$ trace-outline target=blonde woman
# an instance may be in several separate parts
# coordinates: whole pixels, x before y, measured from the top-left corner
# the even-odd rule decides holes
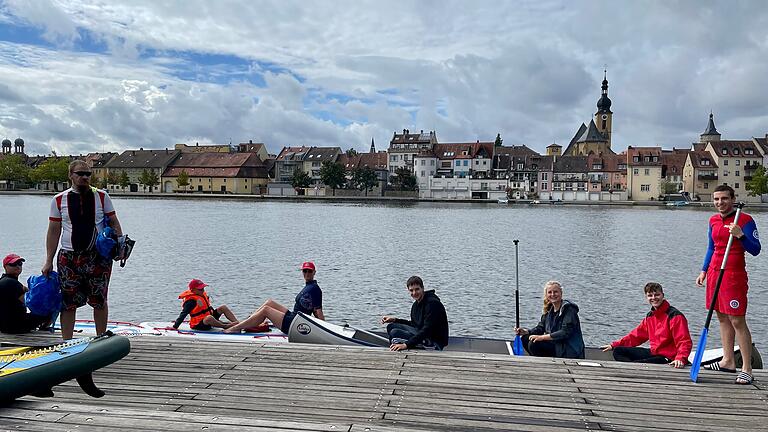
[[[585,349],[578,314],[579,309],[577,305],[567,300],[563,300],[561,282],[551,280],[544,285],[543,310],[540,321],[537,326],[531,329],[521,328],[515,328],[515,333],[522,336],[523,345],[526,351],[533,356],[569,358],[584,358]]]

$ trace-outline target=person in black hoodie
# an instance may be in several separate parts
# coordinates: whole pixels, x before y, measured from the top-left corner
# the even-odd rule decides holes
[[[515,328],[515,333],[522,336],[523,345],[528,354],[534,356],[568,358],[585,358],[585,348],[578,315],[579,308],[576,304],[562,298],[562,287],[559,281],[548,281],[544,287],[544,300],[543,313],[537,326],[531,329],[521,328]]]
[[[415,301],[412,306],[410,316],[410,321],[390,316],[384,316],[380,319],[382,324],[387,324],[387,332],[391,342],[390,350],[398,351],[419,346],[441,350],[448,344],[448,323],[445,309],[439,298],[433,290],[425,291],[422,279],[417,276],[412,276],[407,281],[406,286],[411,296]]]

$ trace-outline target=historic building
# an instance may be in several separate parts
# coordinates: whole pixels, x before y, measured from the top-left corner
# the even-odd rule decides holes
[[[611,106],[612,102],[608,96],[608,88],[607,71],[602,84],[602,91],[601,96],[596,104],[597,110],[588,126],[582,123],[566,149],[563,153],[563,156],[586,156],[592,153],[599,154],[615,154],[611,148],[612,128],[612,115]],[[548,155],[550,150],[548,146]]]
[[[662,174],[662,170],[661,147],[637,147],[629,146],[627,150],[627,181],[628,199],[638,201],[653,200],[658,199],[661,193],[660,189]]]
[[[413,161],[414,157],[422,151],[431,151],[434,145],[438,143],[435,131],[426,133],[422,130],[418,133],[412,133],[407,129],[403,129],[403,133],[399,134],[395,132],[389,146],[388,153],[389,154],[388,165],[390,175],[394,174],[397,168],[407,167],[415,172]]]

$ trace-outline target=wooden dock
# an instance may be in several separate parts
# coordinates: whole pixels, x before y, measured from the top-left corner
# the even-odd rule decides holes
[[[354,432],[481,431],[697,431],[768,430],[768,372],[756,371],[756,382],[748,387],[733,384],[736,375],[702,370],[698,384],[689,382],[689,369],[676,370],[664,365],[645,365],[442,352],[408,351],[399,353],[365,348],[277,344],[220,343],[145,336],[131,339],[132,351],[125,359],[95,373],[95,381],[108,394],[102,399],[89,398],[72,381],[54,388],[55,398],[26,397],[0,409],[0,430],[19,431],[342,431]],[[46,337],[37,335],[24,337],[1,335],[4,342],[43,343]]]

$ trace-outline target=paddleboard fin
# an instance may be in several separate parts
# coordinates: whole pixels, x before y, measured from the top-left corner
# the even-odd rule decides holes
[[[96,398],[101,398],[106,394],[96,386],[93,380],[92,374],[89,374],[78,377],[75,379],[83,391],[90,396]]]

